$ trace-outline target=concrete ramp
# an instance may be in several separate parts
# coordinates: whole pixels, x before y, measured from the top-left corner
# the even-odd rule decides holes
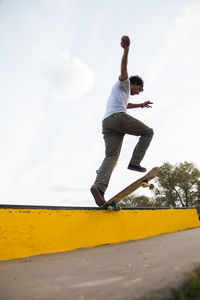
[[[79,248],[93,247],[99,245],[115,243],[145,238],[162,234],[174,232],[191,228],[199,227],[199,220],[197,212],[195,208],[190,208],[164,209],[158,208],[138,209],[123,209],[119,211],[109,211],[98,208],[90,207],[62,207],[26,206],[0,205],[0,260],[6,260],[56,252],[62,252]]]

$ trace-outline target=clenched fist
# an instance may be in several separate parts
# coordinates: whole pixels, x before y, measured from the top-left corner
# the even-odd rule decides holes
[[[129,48],[130,44],[130,40],[128,36],[123,36],[121,39],[121,46],[124,50],[125,49]]]

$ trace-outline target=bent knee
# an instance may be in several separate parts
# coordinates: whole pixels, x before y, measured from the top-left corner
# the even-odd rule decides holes
[[[150,128],[150,135],[152,135],[153,137],[154,133],[154,132],[152,128]]]
[[[147,128],[146,133],[146,135],[153,136],[154,134],[154,132],[152,128]]]

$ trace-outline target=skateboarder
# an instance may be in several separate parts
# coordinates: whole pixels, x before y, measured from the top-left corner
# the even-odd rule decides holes
[[[149,108],[153,103],[149,101],[139,104],[129,103],[130,95],[138,94],[143,91],[143,80],[138,76],[132,76],[129,78],[127,69],[130,40],[128,36],[123,36],[121,39],[121,46],[124,52],[121,61],[121,72],[119,79],[113,87],[107,103],[106,111],[103,119],[102,126],[103,127],[102,131],[105,143],[105,157],[100,168],[97,172],[97,176],[93,186],[91,188],[91,192],[97,205],[100,206],[105,203],[104,194],[107,188],[112,173],[119,157],[120,152],[123,140],[125,134],[128,134],[140,137],[138,142],[134,150],[129,164],[128,169],[140,172],[146,172],[146,168],[142,167],[140,164],[151,141],[153,136],[153,130],[138,120],[127,114],[127,109],[136,108]]]

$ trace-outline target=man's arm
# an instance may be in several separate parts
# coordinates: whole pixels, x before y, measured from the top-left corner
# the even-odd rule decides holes
[[[128,103],[127,108],[127,109],[134,108],[142,108],[146,107],[147,108],[151,108],[152,106],[150,105],[154,103],[151,103],[153,102],[147,101],[146,102],[139,104]]]
[[[128,57],[130,42],[130,40],[128,36],[123,36],[121,39],[121,46],[124,50],[124,51],[121,62],[121,73],[119,77],[119,80],[122,81],[126,80],[128,77],[128,72],[127,68],[128,62]]]

